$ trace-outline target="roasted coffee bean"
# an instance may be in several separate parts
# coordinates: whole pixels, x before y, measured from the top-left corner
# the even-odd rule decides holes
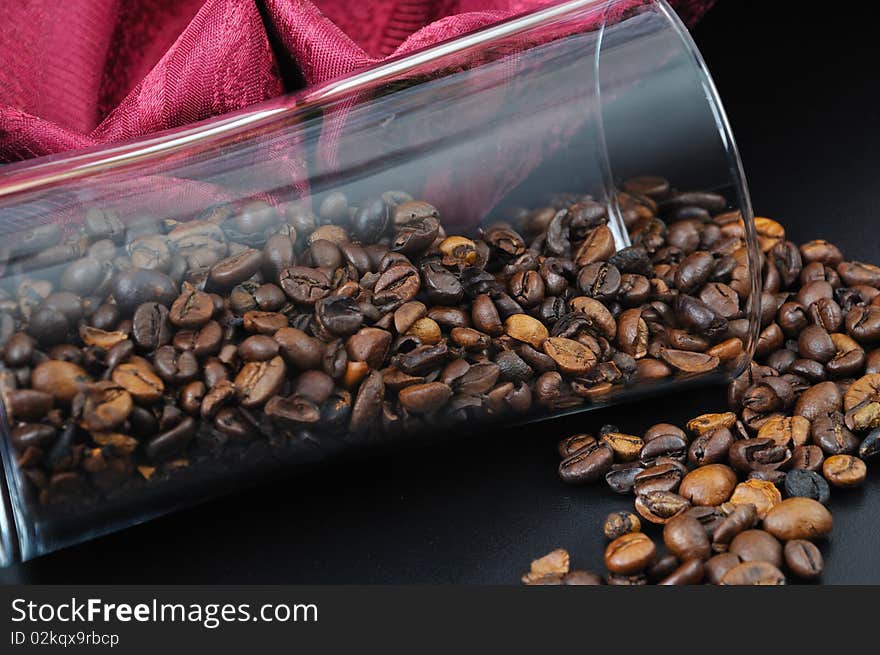
[[[606,537],[610,540],[614,540],[628,533],[640,532],[641,528],[641,523],[636,515],[629,512],[615,512],[608,515],[605,522],[603,530]],[[53,432],[52,437],[55,437]]]
[[[662,491],[673,492],[677,491],[686,471],[675,460],[667,463],[659,463],[643,470],[633,478],[633,491],[638,495],[652,491]]]
[[[823,328],[817,325],[811,325],[804,328],[800,333],[798,337],[798,350],[801,356],[824,364],[831,360],[836,354],[836,348],[829,335]]]
[[[675,314],[683,328],[702,334],[712,339],[722,336],[727,329],[728,325],[727,320],[717,314],[708,306],[696,298],[685,295],[677,295],[673,304]]]
[[[559,442],[557,449],[561,457],[564,458],[569,456],[584,446],[596,443],[596,439],[591,435],[583,433],[579,433],[566,438]]]
[[[409,386],[400,391],[399,398],[401,405],[410,411],[419,414],[434,412],[444,406],[452,396],[452,391],[449,386],[439,382],[428,383]]]
[[[621,276],[619,271],[616,267],[605,262],[596,262],[585,266],[580,271],[577,278],[578,287],[585,296],[601,301],[612,300],[619,291],[621,283]]]
[[[51,393],[30,389],[8,390],[4,395],[4,400],[7,412],[16,420],[42,420],[53,406],[54,397]]]
[[[152,351],[169,343],[172,337],[172,331],[169,322],[169,311],[164,305],[154,302],[141,304],[134,313],[132,321],[132,338],[136,346],[143,351]]]
[[[639,456],[639,460],[642,465],[646,467],[652,466],[658,458],[669,458],[681,462],[685,462],[687,455],[688,443],[684,437],[674,433],[670,433],[660,435],[652,439],[645,439],[646,442],[642,448]]]
[[[275,312],[249,311],[243,317],[243,326],[246,332],[251,333],[269,335],[273,335],[278,331],[288,326],[288,322],[287,317],[283,314]]]
[[[865,463],[860,459],[851,455],[843,454],[830,456],[824,462],[822,468],[822,473],[827,481],[832,485],[839,488],[851,488],[860,486],[864,483],[867,471]]]
[[[803,539],[813,539],[823,537],[830,533],[833,527],[833,519],[829,511],[819,502],[810,498],[794,497],[784,500],[771,509],[764,519],[763,525],[765,530],[782,540]]]
[[[183,451],[195,435],[197,427],[195,420],[187,415],[175,426],[153,438],[145,445],[145,453],[150,460],[157,461],[166,460]]]
[[[279,353],[280,347],[278,342],[271,337],[264,335],[253,335],[242,341],[238,348],[238,353],[242,360],[246,362],[251,361],[265,361],[271,359]]]
[[[733,510],[728,516],[715,526],[712,536],[712,546],[714,551],[719,552],[727,552],[730,543],[736,535],[753,527],[756,523],[758,519],[758,515],[755,506],[750,504],[736,505]]]
[[[114,368],[112,372],[112,380],[129,392],[136,401],[142,404],[149,404],[160,401],[165,388],[163,381],[155,372],[149,361],[139,357],[133,357],[127,363],[121,364]]]
[[[845,317],[845,324],[847,332],[850,336],[858,342],[865,344],[876,343],[880,338],[880,307],[870,306],[857,306],[849,310]]]
[[[787,447],[777,445],[773,439],[763,438],[751,439],[736,441],[732,444],[728,453],[729,461],[734,468],[742,472],[749,472],[754,470],[779,468],[790,460],[791,452]]]
[[[277,393],[284,381],[286,368],[283,358],[278,355],[267,361],[253,361],[245,364],[236,377],[234,383],[237,395],[243,407],[247,408],[261,406]]]
[[[729,499],[737,483],[737,476],[731,468],[723,464],[709,464],[689,472],[682,480],[678,490],[679,494],[694,505],[703,506],[718,506]]]
[[[549,338],[549,333],[546,327],[539,321],[525,314],[515,314],[504,320],[504,332],[512,338],[518,341],[524,342],[536,348],[542,348],[544,341]],[[589,355],[582,353],[583,358],[589,361]],[[593,363],[595,363],[595,355],[593,355]]]
[[[730,448],[734,440],[733,435],[728,428],[720,428],[703,434],[692,441],[688,450],[688,463],[697,466],[704,466],[710,464],[723,463],[726,459]]]
[[[690,503],[684,498],[675,493],[663,491],[650,491],[636,497],[635,507],[640,516],[652,523],[664,524],[677,515],[681,514],[690,507]]]
[[[706,282],[711,274],[715,261],[713,256],[709,253],[705,251],[698,251],[690,254],[681,261],[676,272],[674,281],[676,287],[681,293],[689,294],[693,293],[702,287]]]
[[[281,353],[289,364],[300,370],[315,369],[320,367],[324,353],[324,346],[321,341],[296,328],[286,327],[275,332],[273,338],[279,345]]]
[[[595,366],[597,362],[596,354],[584,345],[574,340],[558,337],[549,337],[544,340],[542,346],[544,351],[557,365],[560,371],[569,375],[584,375],[591,371]],[[514,333],[519,329],[514,325]],[[525,317],[526,315],[514,315]]]
[[[708,559],[711,553],[711,547],[709,537],[701,523],[694,517],[685,512],[674,517],[665,524],[663,531],[663,540],[668,550],[681,561],[693,558],[704,560]]]
[[[666,423],[658,423],[648,428],[643,436],[643,440],[647,443],[659,437],[669,435],[676,436],[683,440],[686,440],[687,436],[683,430],[677,426]]]
[[[786,583],[784,575],[778,568],[767,562],[756,561],[754,562],[744,562],[728,570],[720,579],[719,584],[724,585],[782,585]]]
[[[815,580],[822,575],[824,568],[824,561],[820,551],[814,544],[809,541],[801,539],[795,539],[787,542],[784,548],[784,557],[785,565],[792,574],[799,578],[807,580]]]
[[[606,567],[614,574],[631,575],[641,572],[651,564],[656,554],[656,548],[652,540],[646,535],[640,532],[632,532],[622,535],[609,543],[606,549],[604,558]]]
[[[726,573],[736,566],[741,563],[739,557],[732,553],[720,553],[708,559],[704,564],[704,571],[706,580],[711,584],[718,585]]]
[[[605,442],[595,442],[584,446],[562,461],[559,466],[559,476],[565,482],[573,484],[579,484],[595,482],[601,479],[610,469],[613,463],[613,451]]]
[[[731,505],[754,505],[759,518],[763,519],[769,511],[781,501],[782,497],[775,482],[750,475],[749,479],[738,484],[732,494],[729,501]]]
[[[288,297],[298,303],[313,305],[319,300],[327,296],[330,292],[332,287],[330,281],[325,274],[318,270],[299,266],[292,266],[282,270],[279,276],[279,284]]]
[[[414,299],[419,290],[421,285],[419,273],[413,266],[405,263],[400,263],[391,266],[380,275],[373,288],[373,300],[376,305],[385,311],[393,311],[405,303]]]
[[[649,583],[657,584],[662,580],[666,578],[674,572],[679,566],[679,560],[673,555],[668,553],[656,559],[647,569],[646,574]]]
[[[858,453],[859,457],[863,459],[874,458],[880,451],[880,429],[874,429],[862,442],[859,448]]]
[[[346,336],[356,333],[363,323],[364,317],[357,303],[353,299],[342,296],[333,296],[318,300],[315,305],[315,313],[318,320],[325,329],[337,336]]]
[[[140,306],[146,303],[156,303],[167,308],[179,295],[177,285],[166,275],[156,270],[137,268],[133,268],[116,275],[113,281],[112,292],[114,300],[123,312],[132,312]]]
[[[352,409],[349,426],[352,432],[357,433],[367,428],[380,411],[385,394],[385,387],[381,373],[374,371],[366,376],[359,386]]]
[[[685,561],[674,571],[665,578],[658,582],[659,585],[697,585],[702,582],[705,574],[703,562],[699,559],[693,558]]]
[[[730,543],[728,552],[737,555],[741,561],[746,562],[759,561],[768,562],[780,569],[782,565],[782,546],[778,540],[769,533],[759,529],[751,529],[738,533]]]
[[[217,289],[229,289],[251,277],[260,270],[263,262],[263,257],[261,252],[252,248],[247,248],[222,260],[210,268],[209,279],[210,286]]]
[[[813,470],[799,469],[793,469],[786,473],[784,484],[784,490],[787,497],[803,497],[818,501],[823,504],[827,504],[830,496],[830,490],[828,484],[824,478]]]
[[[33,390],[50,394],[59,403],[69,403],[79,391],[83,389],[87,383],[91,382],[91,378],[85,370],[74,363],[57,360],[49,360],[41,363],[34,368],[30,377],[30,383]],[[21,411],[25,403],[12,401],[14,416],[17,408]],[[38,404],[32,396],[27,398],[27,404]],[[18,413],[19,418],[25,417]]]
[[[818,446],[811,444],[796,447],[792,452],[792,457],[790,461],[790,465],[793,470],[802,469],[802,470],[819,471],[824,460],[824,454]]]
[[[826,455],[853,454],[858,450],[859,440],[847,427],[844,422],[844,418],[839,412],[835,413],[818,417],[812,422],[811,433],[814,444],[819,446]]]
[[[634,490],[636,477],[644,471],[645,469],[636,462],[625,462],[627,463],[615,464],[605,475],[606,483],[610,489],[616,493],[623,494],[629,494]]]
[[[167,317],[173,325],[183,328],[197,328],[209,321],[214,313],[213,299],[206,293],[197,290],[188,283],[184,283],[182,293],[173,303]]]

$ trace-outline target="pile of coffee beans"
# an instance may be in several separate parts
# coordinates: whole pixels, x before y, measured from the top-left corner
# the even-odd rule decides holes
[[[557,195],[542,207],[513,212],[507,221],[486,224],[470,234],[448,234],[436,207],[396,190],[354,202],[339,192],[326,193],[313,205],[296,201],[275,206],[259,200],[217,206],[185,220],[125,217],[94,207],[78,221],[45,224],[12,236],[3,254],[0,290],[0,343],[4,368],[0,379],[11,441],[27,496],[42,505],[83,501],[179,475],[194,463],[284,451],[293,444],[350,444],[435,432],[447,426],[564,410],[604,400],[635,385],[735,368],[741,362],[750,324],[745,313],[751,282],[743,222],[718,193],[675,191],[659,177],[630,181],[618,199],[633,245],[617,250],[605,207],[587,196]],[[770,222],[761,225],[762,238],[776,240],[780,227]],[[593,475],[574,462],[565,469],[580,481]],[[852,478],[852,471],[839,466],[838,478]],[[633,448],[621,437],[615,449]]]
[[[597,436],[576,434],[559,443],[561,479],[572,484],[604,481],[613,491],[634,496],[634,513],[611,514],[604,529],[610,541],[605,556],[608,584],[784,584],[787,575],[812,581],[822,575],[823,559],[814,542],[831,533],[834,519],[826,507],[832,491],[858,487],[866,480],[866,461],[880,453],[880,266],[845,260],[839,249],[827,241],[812,241],[799,247],[785,239],[784,231],[762,234],[761,329],[754,362],[728,386],[730,411],[698,416],[683,428],[663,423],[652,426],[641,436],[623,434],[614,426],[604,426]],[[666,553],[661,556],[652,539],[641,533],[643,524],[660,524]],[[524,578],[527,583],[566,583],[565,575],[558,569]],[[579,574],[578,580],[601,580],[593,574]]]

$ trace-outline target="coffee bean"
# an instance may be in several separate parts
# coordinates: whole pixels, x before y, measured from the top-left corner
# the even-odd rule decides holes
[[[674,433],[660,435],[652,439],[645,439],[646,442],[639,455],[639,460],[642,465],[646,467],[652,466],[656,462],[658,458],[669,458],[680,462],[684,462],[686,458],[688,445],[685,438]]]
[[[787,448],[777,445],[773,439],[766,439],[756,438],[736,441],[731,446],[728,454],[731,465],[736,469],[742,472],[749,472],[755,470],[778,469],[791,458],[791,451]]]
[[[633,489],[637,495],[653,491],[662,491],[673,492],[677,491],[686,471],[678,462],[672,461],[664,463],[657,463],[634,476]]]
[[[374,303],[385,311],[392,311],[414,299],[419,290],[421,285],[419,273],[412,265],[401,263],[390,267],[382,273],[376,281],[373,290]]]
[[[339,336],[347,336],[355,333],[362,325],[364,318],[359,306],[353,299],[341,296],[334,296],[318,300],[315,305],[315,311],[317,319],[324,328],[333,334]]]
[[[730,503],[734,505],[753,505],[759,518],[763,519],[772,508],[779,504],[782,499],[781,494],[773,482],[759,479],[752,478],[738,484],[730,497]]]
[[[112,380],[126,390],[138,403],[150,404],[160,400],[164,391],[164,384],[162,380],[155,372],[151,364],[145,359],[138,357],[132,357],[128,363],[121,364],[112,371]]]
[[[725,574],[741,562],[738,556],[732,553],[720,553],[707,560],[704,565],[704,571],[706,580],[711,584],[718,585]]]
[[[452,395],[451,389],[445,384],[437,382],[408,386],[399,393],[399,401],[407,410],[417,413],[429,413],[439,409],[448,402]]]
[[[276,356],[267,361],[254,361],[246,363],[236,377],[234,382],[237,395],[243,407],[249,408],[263,405],[278,392],[285,378],[286,368],[283,358]]]
[[[684,512],[690,507],[690,503],[684,498],[675,493],[663,491],[650,491],[636,497],[635,508],[640,516],[652,523],[664,524],[675,516]]]
[[[562,461],[559,466],[559,475],[564,482],[575,484],[580,484],[598,481],[609,471],[613,462],[613,451],[605,442],[594,442],[584,446]]]
[[[174,301],[168,314],[168,319],[174,326],[185,328],[197,328],[211,319],[214,311],[213,299],[207,294],[197,290],[188,283],[184,283],[182,294]]]
[[[807,580],[813,580],[820,577],[824,569],[824,560],[818,548],[809,541],[801,539],[794,539],[786,543],[784,549],[784,560],[789,571],[797,577]]]
[[[211,267],[208,279],[213,288],[220,289],[229,289],[249,278],[259,271],[263,262],[263,257],[261,252],[252,248],[247,248],[222,260]]]
[[[624,462],[626,463],[614,464],[605,475],[606,483],[610,489],[616,493],[623,494],[630,494],[634,489],[636,479],[645,469],[636,462]]]
[[[610,540],[614,540],[628,533],[641,531],[641,524],[637,516],[629,512],[615,512],[608,515],[605,522],[603,530],[606,537]]]
[[[678,493],[695,505],[713,506],[719,505],[728,499],[736,486],[737,478],[735,472],[728,466],[721,464],[710,464],[696,469],[685,476],[681,483]]]
[[[153,438],[145,445],[145,453],[150,460],[157,461],[166,460],[183,451],[195,435],[197,426],[195,420],[191,417],[187,416],[175,426]]]
[[[859,449],[858,454],[863,460],[874,457],[880,452],[880,429],[875,429],[861,442]]]
[[[811,471],[819,471],[824,460],[824,455],[822,451],[818,446],[811,444],[797,446],[792,452],[792,456],[790,461],[790,465],[793,470],[801,469]]]
[[[504,323],[504,330],[507,335],[516,340],[524,342],[529,344],[536,348],[541,348],[544,342],[549,337],[549,333],[546,327],[541,323],[535,319],[525,314],[514,314],[506,319]],[[589,355],[579,350],[583,358],[582,363],[589,362]],[[570,359],[576,362],[579,361],[573,355]],[[593,356],[593,365],[595,362],[595,356]]]
[[[580,449],[581,447],[595,443],[596,439],[591,435],[583,433],[579,433],[566,438],[559,442],[557,449],[561,457],[565,458]]]
[[[631,532],[614,539],[607,547],[605,553],[605,564],[610,572],[623,575],[632,575],[640,572],[650,565],[656,554],[656,548],[652,540],[646,535],[640,532]]]
[[[728,552],[737,555],[742,562],[759,561],[769,562],[779,569],[782,565],[782,546],[776,538],[763,530],[751,529],[738,533],[730,543]]]
[[[754,526],[758,519],[757,511],[754,505],[748,504],[742,504],[740,505],[735,505],[733,511],[724,519],[716,525],[712,535],[712,546],[714,551],[719,552],[726,552],[730,543],[736,535]]]
[[[375,416],[379,413],[385,394],[385,387],[381,373],[374,371],[367,375],[360,385],[352,408],[349,426],[352,432],[359,432],[367,428]]]
[[[833,455],[825,460],[822,467],[822,472],[826,480],[832,485],[839,488],[851,488],[860,486],[864,483],[866,476],[866,464],[860,459],[851,455]]]
[[[704,560],[708,559],[711,553],[710,540],[702,524],[694,517],[685,512],[674,517],[665,524],[663,531],[663,539],[667,549],[681,561],[693,558]]]
[[[74,363],[57,360],[48,360],[37,365],[31,374],[30,383],[34,391],[49,393],[59,403],[69,403],[80,390],[84,388],[87,383],[91,382],[91,378],[84,369]],[[16,406],[20,410],[34,409],[33,405],[39,404],[39,400],[35,397],[28,397],[26,403],[18,402],[13,402],[13,413],[15,416]],[[32,405],[29,407],[21,407],[21,405]],[[20,414],[21,419],[26,417]]]
[[[288,297],[298,303],[312,305],[320,299],[325,297],[330,293],[331,284],[328,278],[320,270],[297,266],[292,266],[282,270],[279,277],[279,284]]]
[[[146,303],[157,303],[167,308],[179,295],[177,286],[167,275],[156,270],[137,268],[133,268],[116,275],[113,281],[112,293],[116,303],[123,312],[132,312],[140,306]]]
[[[720,428],[704,434],[693,440],[688,449],[688,462],[696,466],[702,466],[724,462],[727,457],[728,452],[734,440],[733,435],[728,428]]]
[[[132,338],[136,346],[143,351],[151,351],[169,343],[172,336],[171,328],[169,324],[169,311],[164,305],[154,302],[141,304],[134,313],[132,321]]]
[[[819,502],[809,498],[795,497],[784,500],[771,509],[764,518],[764,529],[781,540],[802,539],[813,539],[825,536],[831,532],[833,525],[833,520],[829,511]]]
[[[720,578],[719,585],[785,585],[785,577],[778,568],[767,562],[757,561],[753,562],[744,562],[731,568]]]
[[[684,561],[678,568],[665,578],[658,582],[659,585],[697,585],[702,582],[705,574],[703,562],[699,559],[694,558]]]
[[[812,470],[800,469],[794,469],[787,472],[785,476],[784,489],[787,497],[803,497],[818,501],[823,504],[827,504],[830,496],[830,490],[828,484],[822,476]]]
[[[279,330],[288,326],[288,320],[286,315],[276,312],[249,311],[243,317],[243,326],[246,332],[267,335],[272,335]]]

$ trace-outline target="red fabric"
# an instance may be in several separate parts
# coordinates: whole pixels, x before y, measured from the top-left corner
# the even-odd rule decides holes
[[[0,5],[0,162],[10,162],[97,144],[116,142],[229,112],[306,86],[313,85],[377,62],[390,55],[408,52],[537,7],[553,4],[554,0],[279,0],[18,0]],[[712,5],[712,0],[671,1],[689,24],[695,21]]]

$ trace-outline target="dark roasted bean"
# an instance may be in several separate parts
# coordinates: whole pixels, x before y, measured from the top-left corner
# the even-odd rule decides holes
[[[828,502],[830,495],[829,485],[822,476],[812,470],[800,469],[792,469],[786,473],[784,483],[784,490],[787,497],[805,497],[818,501],[824,505]]]

